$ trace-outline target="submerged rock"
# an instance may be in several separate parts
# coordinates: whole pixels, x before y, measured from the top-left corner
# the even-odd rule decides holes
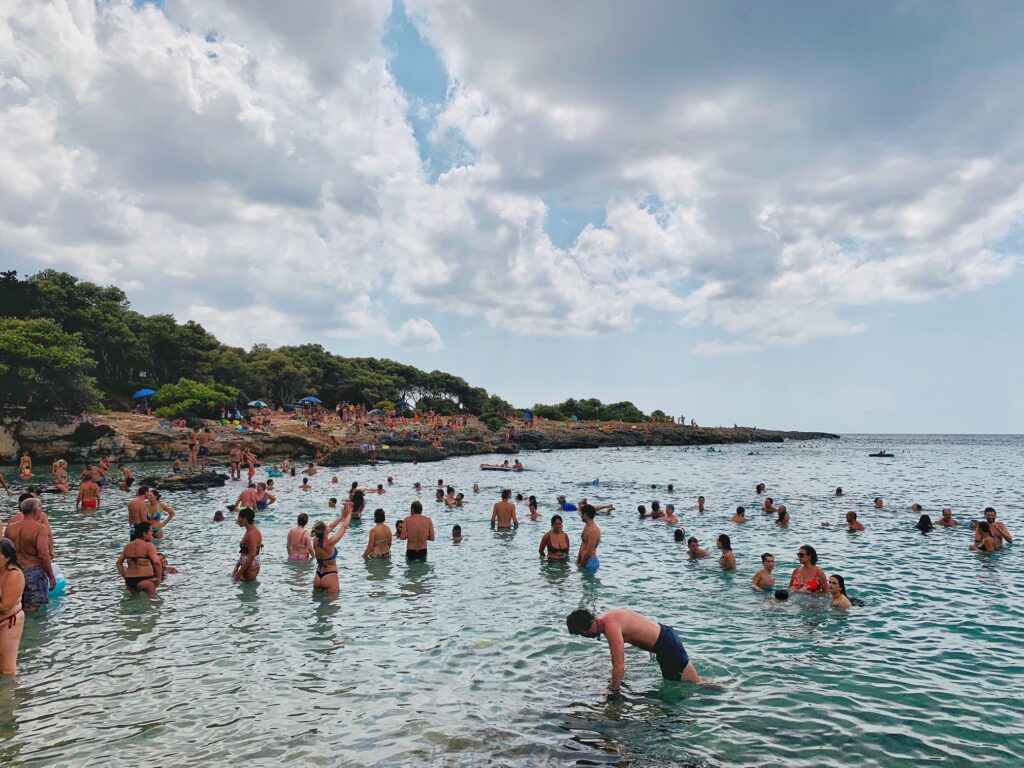
[[[177,475],[155,476],[148,477],[140,481],[139,484],[160,490],[196,490],[224,486],[228,479],[228,475],[216,472],[194,473],[183,473]]]

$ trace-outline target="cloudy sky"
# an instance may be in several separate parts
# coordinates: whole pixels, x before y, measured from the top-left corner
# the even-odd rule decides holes
[[[232,344],[319,342],[341,354],[378,355],[455,373],[521,404],[591,395],[695,417],[700,422],[846,431],[1024,432],[1024,45],[1024,6],[1018,3],[566,2],[167,0],[163,2],[0,0],[0,266],[30,273],[49,266],[126,289],[137,310],[196,320]]]

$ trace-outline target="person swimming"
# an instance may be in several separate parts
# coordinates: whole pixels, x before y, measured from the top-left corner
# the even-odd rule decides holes
[[[926,534],[933,530],[934,526],[930,516],[926,514],[922,514],[914,528],[918,529],[922,534]]]
[[[762,568],[756,572],[751,582],[754,589],[760,592],[766,592],[772,589],[775,585],[775,579],[773,574],[773,570],[775,565],[775,557],[772,553],[766,552],[761,555]]]
[[[834,574],[829,577],[828,583],[830,596],[832,600],[832,607],[842,610],[849,609],[852,604],[846,592],[845,581],[841,575]]]
[[[737,506],[735,514],[730,518],[730,522],[735,523],[744,523],[749,521],[745,514],[745,508],[742,506]]]
[[[720,564],[723,570],[736,570],[736,561],[735,554],[732,549],[730,537],[726,534],[720,534],[716,541],[716,547],[723,553],[720,557]]]

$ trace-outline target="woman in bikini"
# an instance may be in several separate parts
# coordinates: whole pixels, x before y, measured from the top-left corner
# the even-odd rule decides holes
[[[154,597],[163,575],[163,568],[153,542],[153,532],[150,523],[143,521],[135,525],[135,538],[125,546],[116,564],[118,571],[124,580],[126,586],[134,596],[144,591],[149,597]]]
[[[175,516],[176,512],[170,507],[160,501],[160,494],[157,490],[153,489],[150,493],[149,507],[146,513],[148,521],[151,525],[154,539],[158,540],[162,540],[164,536],[163,530]]]
[[[563,520],[561,516],[556,514],[551,519],[551,528],[542,538],[539,547],[539,554],[555,561],[563,561],[567,559],[570,548],[569,536],[563,530]]]
[[[255,510],[251,508],[239,508],[237,515],[237,524],[246,529],[239,546],[240,556],[232,574],[233,580],[251,582],[257,579],[260,569],[260,554],[263,548],[262,535],[255,523]]]
[[[317,565],[313,584],[314,590],[322,590],[330,594],[337,594],[340,590],[340,586],[337,568],[338,544],[345,534],[351,521],[351,514],[347,514],[344,518],[336,518],[329,526],[323,521],[318,521],[312,528],[314,553]],[[330,535],[337,528],[337,533]]]
[[[32,461],[27,451],[26,450],[20,458],[19,471],[19,475],[24,479],[28,479],[32,477]]]
[[[188,461],[190,469],[194,470],[197,464],[199,447],[199,428],[194,428],[190,434],[188,445]]]
[[[377,509],[374,513],[375,524],[369,533],[367,546],[363,554],[364,559],[384,559],[390,557],[393,538],[391,530],[385,523],[386,516],[384,509]]]
[[[15,675],[17,671],[16,666],[17,655],[24,627],[25,617],[21,601],[25,585],[24,575],[18,559],[14,545],[9,539],[0,539],[0,675]]]
[[[286,547],[289,560],[296,561],[308,560],[313,554],[312,540],[306,528],[309,516],[305,513],[300,513],[297,518],[297,525],[290,530],[286,539]]]
[[[801,565],[793,571],[789,586],[790,591],[800,591],[825,593],[828,585],[828,578],[824,571],[817,565],[818,557],[814,548],[809,545],[803,545],[798,551],[798,559]]]

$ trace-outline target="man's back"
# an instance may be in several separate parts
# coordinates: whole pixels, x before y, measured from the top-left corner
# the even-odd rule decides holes
[[[427,540],[433,540],[433,528],[431,519],[420,513],[415,513],[408,516],[404,522],[404,534],[407,541],[407,549],[412,550],[425,550],[427,547]]]

